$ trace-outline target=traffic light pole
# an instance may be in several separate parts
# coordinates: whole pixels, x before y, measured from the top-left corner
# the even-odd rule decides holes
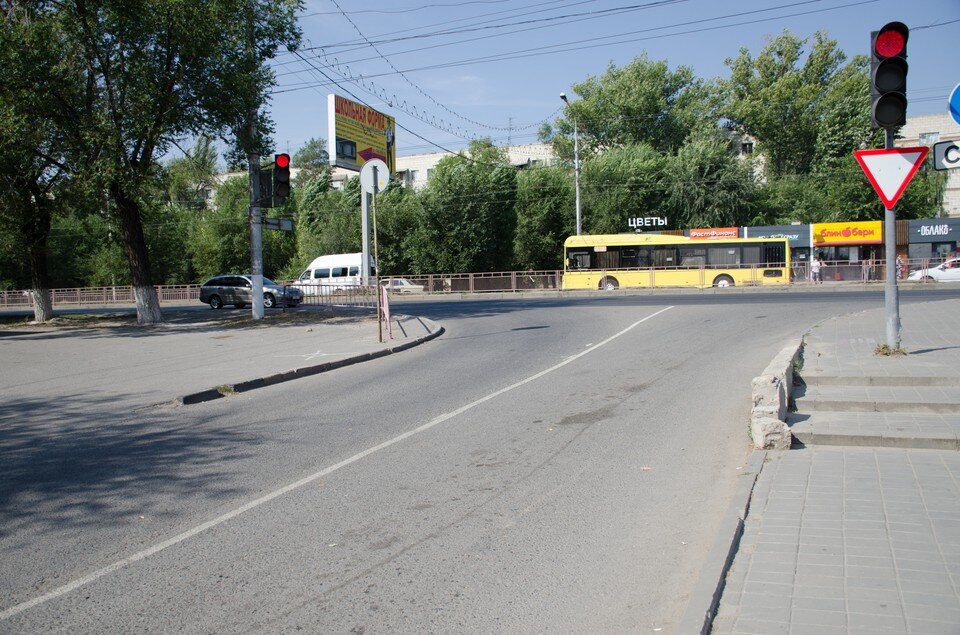
[[[252,320],[261,320],[264,316],[263,293],[262,220],[260,182],[260,157],[256,150],[252,149],[248,156],[248,165],[250,200],[250,207],[249,212],[251,244],[250,250],[251,256],[251,269],[252,287],[251,294]],[[255,108],[250,114],[249,132],[251,148],[255,147],[257,136],[257,112]]]
[[[886,322],[886,344],[893,351],[900,349],[901,341],[901,325],[899,311],[898,282],[897,278],[896,227],[895,205],[893,209],[886,209],[885,214],[884,227],[886,262],[885,302]],[[887,127],[885,131],[885,148],[890,149],[894,147],[894,129]]]

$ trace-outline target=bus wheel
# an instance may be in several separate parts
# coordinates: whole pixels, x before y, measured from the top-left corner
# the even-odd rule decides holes
[[[617,278],[607,276],[600,280],[599,287],[600,289],[610,291],[618,289],[619,285]]]
[[[734,286],[734,280],[730,276],[726,275],[719,275],[713,282],[713,287],[729,287]]]

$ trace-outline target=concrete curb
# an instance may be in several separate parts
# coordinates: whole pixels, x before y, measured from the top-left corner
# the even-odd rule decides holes
[[[788,450],[791,445],[791,432],[786,423],[794,390],[794,378],[795,368],[804,351],[804,339],[801,338],[782,349],[768,365],[761,375],[754,378],[751,383],[752,395],[752,409],[750,417],[750,435],[756,449],[767,449]]]
[[[399,345],[330,362],[299,368],[233,384],[225,384],[218,387],[187,394],[179,397],[174,400],[177,405],[190,405],[214,400],[235,393],[240,393],[326,372],[383,357],[406,350],[437,338],[445,332],[444,327],[436,325],[431,320],[421,319],[435,326],[435,330],[420,338]]]
[[[763,467],[766,452],[759,450],[753,450],[738,484],[729,508],[721,522],[715,542],[708,555],[676,632],[684,635],[695,633],[705,635],[711,631],[712,625],[723,591],[727,574],[732,564],[738,549],[756,481]]]

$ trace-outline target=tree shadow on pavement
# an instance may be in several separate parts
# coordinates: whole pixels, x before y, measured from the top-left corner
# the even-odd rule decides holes
[[[72,394],[53,401],[37,398],[8,399],[0,405],[0,539],[5,551],[21,540],[36,540],[39,534],[51,538],[93,526],[115,527],[136,523],[141,516],[177,516],[178,508],[169,502],[191,497],[223,502],[249,492],[239,487],[233,462],[253,456],[262,440],[257,434],[218,424],[216,415],[208,418],[178,417],[176,408],[159,408],[133,413],[110,413],[113,397],[95,398]]]

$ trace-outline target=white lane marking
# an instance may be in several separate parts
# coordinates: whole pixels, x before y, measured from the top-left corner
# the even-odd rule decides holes
[[[432,428],[497,397],[542,377],[563,367],[622,336],[637,326],[673,308],[669,306],[637,321],[619,332],[591,347],[553,366],[476,400],[455,410],[439,416],[424,424],[330,466],[322,470],[249,502],[235,509],[157,544],[88,574],[38,597],[13,606],[0,612],[0,622],[22,612],[68,593],[122,568],[149,557],[230,520],[250,510],[269,502],[373,454]]]

